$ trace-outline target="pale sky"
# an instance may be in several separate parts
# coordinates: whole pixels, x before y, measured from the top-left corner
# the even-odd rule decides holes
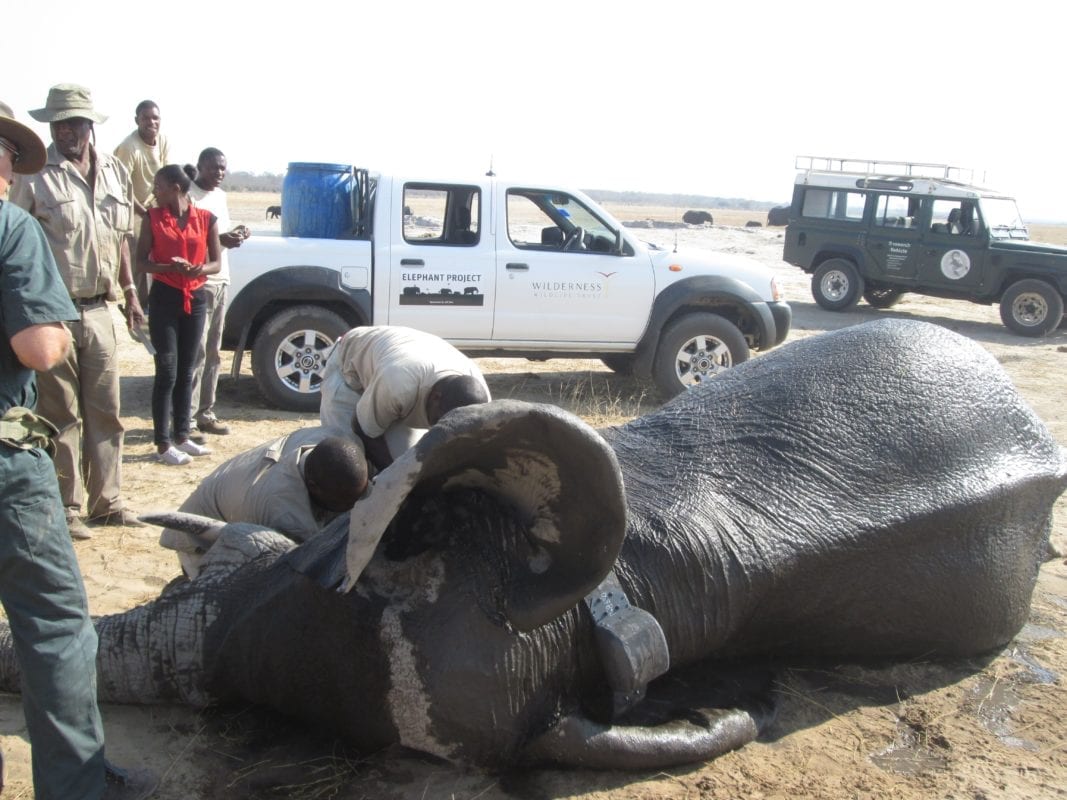
[[[108,122],[97,126],[97,145],[109,151],[133,128],[134,107],[145,98],[158,102],[174,156],[189,162],[206,145],[224,150],[232,170],[282,173],[289,161],[344,163],[412,177],[459,179],[482,175],[492,163],[498,175],[584,188],[707,195],[784,202],[791,198],[796,155],[946,163],[984,171],[987,186],[1015,195],[1026,220],[1067,220],[1067,164],[1055,152],[1064,145],[1062,70],[1065,6],[1024,0],[1008,3],[896,0],[892,3],[757,0],[724,4],[675,0],[542,2],[406,0],[371,4],[296,0],[288,3],[236,0],[158,4],[113,0],[100,4],[54,0],[31,15],[40,33],[8,30],[3,50],[7,76],[0,97],[49,142],[48,126],[31,120],[26,111],[43,106],[49,86],[65,81],[87,85]]]

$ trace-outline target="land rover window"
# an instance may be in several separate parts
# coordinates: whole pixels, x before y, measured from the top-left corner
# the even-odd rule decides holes
[[[858,221],[862,220],[866,198],[863,193],[840,190],[831,190],[810,188],[805,193],[801,213],[803,217],[828,219],[832,218]]]
[[[875,216],[873,222],[874,226],[889,227],[914,227],[916,210],[913,199],[905,195],[884,194],[877,196]]]
[[[930,230],[934,233],[943,233],[958,236],[976,236],[978,231],[978,215],[973,201],[940,198],[934,199],[931,207]]]
[[[480,188],[468,186],[438,186],[426,184],[407,184],[404,188],[403,204],[404,208],[403,236],[406,243],[415,244],[473,246],[479,242],[480,208]]]
[[[588,252],[609,253],[614,246],[615,233],[578,199],[569,195],[550,194],[542,190],[524,189],[510,189],[507,196],[507,226],[509,239],[516,248],[530,249],[565,250],[573,252]]]
[[[1028,231],[1019,213],[1015,200],[1006,198],[992,198],[986,197],[981,200],[982,215],[992,238],[1029,239]]]

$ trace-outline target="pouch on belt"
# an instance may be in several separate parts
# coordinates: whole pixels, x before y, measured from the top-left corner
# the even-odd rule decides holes
[[[0,443],[18,449],[28,450],[39,447],[54,455],[55,448],[53,439],[58,433],[58,429],[48,420],[25,407],[15,406],[7,410],[0,419]]]

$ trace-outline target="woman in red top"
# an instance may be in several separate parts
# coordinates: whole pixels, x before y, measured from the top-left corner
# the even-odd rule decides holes
[[[211,451],[189,440],[193,368],[204,325],[206,309],[205,277],[219,270],[221,252],[216,218],[213,214],[192,204],[187,194],[196,169],[171,164],[157,171],[153,188],[158,207],[149,209],[138,240],[137,264],[139,269],[153,276],[148,305],[150,339],[156,351],[152,404],[155,442],[160,462],[173,465],[189,463],[191,456],[205,455]],[[170,428],[173,415],[173,442]]]

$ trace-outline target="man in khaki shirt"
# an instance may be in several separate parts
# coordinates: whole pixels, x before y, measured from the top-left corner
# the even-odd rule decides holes
[[[351,329],[338,340],[326,363],[321,388],[320,419],[322,425],[350,432],[363,443],[369,463],[381,471],[413,444],[447,412],[456,408],[491,401],[490,392],[478,367],[455,347],[435,335],[402,326],[366,326]]]
[[[44,231],[63,280],[79,314],[79,320],[67,324],[74,342],[66,358],[50,371],[38,374],[39,397],[38,412],[57,426],[55,465],[71,534],[76,538],[88,538],[91,534],[79,517],[84,503],[90,520],[98,524],[140,526],[134,514],[125,509],[121,493],[121,463],[124,428],[120,418],[119,385],[115,331],[107,301],[125,297],[127,325],[139,325],[145,320],[133,283],[129,245],[133,230],[133,196],[128,172],[114,157],[97,151],[90,141],[94,124],[108,119],[94,110],[89,89],[73,84],[61,84],[50,88],[45,108],[29,111],[34,120],[50,123],[52,140],[44,168],[35,175],[21,176],[12,187],[10,199],[37,219]]]
[[[148,207],[153,204],[153,184],[157,171],[170,162],[168,139],[160,130],[161,115],[158,106],[153,100],[144,100],[136,107],[134,119],[137,127],[114,149],[114,155],[129,173],[133,188],[135,220],[134,239],[131,243],[131,253],[136,253],[136,240],[142,220],[146,216]],[[146,302],[149,285],[147,275],[136,273],[135,282],[142,307]]]
[[[229,522],[249,522],[271,528],[299,543],[311,538],[339,513],[350,510],[367,488],[368,468],[362,447],[339,431],[321,427],[300,429],[231,458],[207,475],[178,510]],[[167,528],[161,533],[160,545],[177,551],[183,570],[192,579],[197,578],[209,543],[183,532]]]

